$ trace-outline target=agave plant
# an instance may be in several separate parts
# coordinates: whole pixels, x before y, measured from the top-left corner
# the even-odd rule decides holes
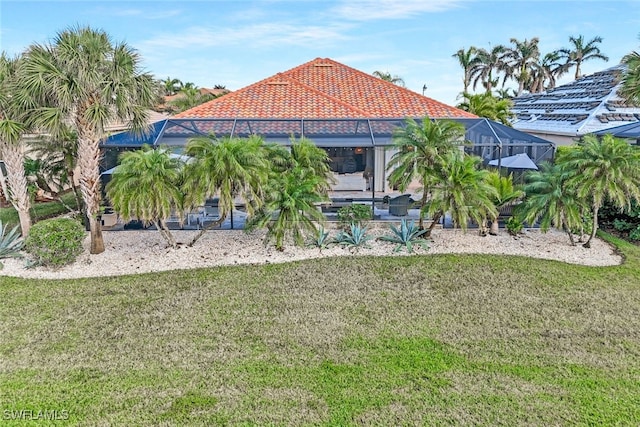
[[[329,238],[330,233],[323,228],[325,227],[320,226],[315,233],[311,238],[308,244],[309,247],[314,247],[319,248],[320,252],[324,249],[328,248],[332,242]]]
[[[0,219],[0,258],[19,257],[21,256],[20,251],[24,246],[24,242],[18,230],[20,225],[17,225],[7,232],[7,228]],[[2,268],[2,264],[0,262],[0,268]]]
[[[397,252],[405,248],[410,253],[412,253],[415,245],[428,249],[427,242],[420,237],[428,230],[421,230],[413,221],[409,222],[405,219],[401,220],[400,228],[395,227],[394,225],[390,225],[390,229],[393,234],[380,237],[380,240],[391,242],[397,244],[393,252]]]
[[[342,231],[335,237],[335,242],[356,251],[362,247],[367,248],[371,247],[366,243],[373,238],[367,234],[367,229],[352,222],[349,231]]]

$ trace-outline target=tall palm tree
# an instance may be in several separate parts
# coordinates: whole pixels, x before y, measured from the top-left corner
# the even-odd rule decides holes
[[[5,163],[7,173],[8,189],[8,194],[5,195],[18,213],[22,234],[26,238],[31,226],[30,209],[31,204],[28,192],[28,185],[24,170],[25,158],[25,145],[23,136],[27,129],[23,121],[24,113],[16,99],[16,93],[20,84],[18,80],[18,64],[20,60],[10,58],[3,52],[0,56],[0,154]]]
[[[445,213],[449,212],[455,226],[466,230],[469,220],[473,220],[478,224],[483,224],[486,217],[497,217],[497,211],[492,201],[497,195],[496,189],[487,182],[488,170],[478,168],[483,160],[476,156],[471,156],[459,151],[451,151],[438,161],[436,179],[432,188],[430,199],[422,209],[432,217],[432,222],[426,234],[428,238],[436,225]]]
[[[559,49],[558,52],[560,53],[561,57],[565,59],[567,64],[571,67],[575,66],[575,81],[581,77],[581,66],[583,62],[595,59],[607,61],[609,60],[608,56],[602,54],[597,44],[602,43],[602,37],[597,36],[586,42],[583,35],[576,37],[570,36],[569,39],[572,47]]]
[[[381,79],[397,85],[403,87],[405,87],[405,82],[403,78],[397,75],[392,75],[391,73],[384,71],[374,71],[372,74],[377,77]]]
[[[507,64],[505,60],[505,56],[506,48],[501,45],[497,45],[489,50],[481,48],[477,50],[477,58],[470,70],[470,74],[473,84],[473,89],[475,90],[479,81],[483,85],[487,93],[491,93],[494,87],[498,84],[499,78],[499,74],[507,71]]]
[[[627,70],[624,72],[622,80],[622,86],[619,93],[629,103],[633,105],[640,105],[640,53],[634,51],[624,57],[623,61],[627,66]]]
[[[454,54],[451,56],[457,59],[459,64],[463,69],[463,93],[468,93],[469,87],[471,84],[471,72],[473,67],[478,61],[478,57],[476,56],[477,50],[473,45],[467,49],[461,48]]]
[[[579,228],[582,222],[581,212],[582,208],[581,201],[574,189],[570,184],[569,180],[573,173],[571,170],[560,164],[553,165],[548,163],[543,163],[540,170],[528,172],[525,176],[526,182],[524,188],[526,196],[523,203],[519,205],[517,211],[524,221],[530,224],[539,222],[541,230],[545,232],[552,226],[567,233],[572,246],[575,246],[572,229]]]
[[[598,228],[598,213],[606,198],[619,209],[629,208],[632,200],[640,201],[640,150],[623,140],[607,134],[600,140],[594,135],[585,135],[574,149],[565,151],[563,155],[558,157],[557,161],[568,169],[576,172],[569,180],[570,184],[575,185],[578,196],[589,200],[593,219],[593,225],[591,234],[584,246],[588,248]]]
[[[207,198],[218,196],[219,219],[198,232],[189,244],[191,246],[208,230],[216,227],[224,222],[235,206],[235,198],[240,197],[245,203],[249,217],[263,204],[265,187],[269,171],[269,164],[266,157],[262,139],[256,136],[245,139],[227,137],[218,139],[213,136],[194,137],[188,141],[184,151],[186,155],[194,158],[194,161],[187,163],[185,170],[185,192],[187,196],[186,207],[202,206]]]
[[[507,75],[514,78],[518,83],[518,89],[517,94],[518,96],[522,94],[526,86],[530,83],[532,71],[535,66],[538,62],[540,57],[540,52],[538,46],[539,38],[534,37],[530,40],[519,41],[517,38],[511,38],[510,41],[514,46],[507,49],[505,53],[505,57],[508,63],[507,68]]]
[[[446,153],[458,150],[457,146],[464,141],[465,127],[461,124],[451,120],[440,120],[434,121],[426,116],[419,125],[414,119],[406,119],[405,126],[397,129],[393,136],[393,146],[397,151],[391,158],[387,167],[391,172],[389,176],[389,183],[403,192],[414,179],[419,180],[422,186],[422,196],[420,202],[421,211],[419,221],[419,228],[424,230],[424,214],[422,208],[426,205],[430,188],[436,175],[436,167]]]
[[[515,115],[510,111],[513,104],[510,99],[497,99],[491,93],[471,94],[465,92],[463,95],[464,98],[462,102],[455,107],[469,112],[481,117],[483,117],[498,121],[507,126],[511,126],[510,119]]]
[[[530,93],[539,93],[549,89],[555,88],[558,79],[569,70],[569,64],[560,62],[561,54],[557,51],[553,51],[545,55],[539,63],[533,66],[531,83],[529,89]]]
[[[176,212],[181,216],[183,203],[183,195],[180,187],[183,164],[179,159],[171,157],[169,151],[164,148],[154,150],[146,145],[140,150],[125,152],[120,157],[120,163],[115,170],[109,183],[106,188],[107,196],[114,210],[126,221],[137,219],[148,225],[153,224],[170,246],[176,249],[177,243],[165,221]]]
[[[152,75],[141,71],[139,54],[125,43],[113,43],[106,32],[88,27],[79,27],[65,30],[57,34],[52,43],[44,45],[35,44],[26,51],[23,68],[24,78],[22,100],[32,105],[31,123],[38,128],[47,130],[55,136],[59,135],[69,124],[78,135],[78,157],[79,181],[91,233],[90,253],[95,254],[105,251],[99,217],[101,201],[100,176],[100,143],[107,135],[104,125],[117,119],[128,124],[128,128],[140,132],[147,128],[148,110],[154,106],[156,86]]]

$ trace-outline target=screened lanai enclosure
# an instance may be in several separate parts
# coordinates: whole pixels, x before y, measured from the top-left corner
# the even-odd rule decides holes
[[[207,135],[241,137],[259,135],[268,143],[278,143],[288,147],[292,139],[307,138],[327,151],[335,181],[330,194],[331,202],[321,208],[329,219],[335,218],[337,210],[344,206],[355,203],[371,206],[374,219],[398,219],[404,217],[418,218],[417,209],[412,209],[412,200],[419,200],[418,183],[413,184],[402,194],[389,186],[387,165],[394,153],[393,142],[394,131],[406,125],[403,119],[210,119],[180,118],[157,122],[147,134],[143,136],[124,133],[111,136],[103,144],[103,170],[108,171],[117,165],[119,152],[139,148],[144,144],[155,146],[168,146],[178,155],[190,138]],[[553,159],[555,148],[553,143],[486,119],[451,119],[461,123],[466,127],[465,141],[461,141],[461,149],[482,158],[485,165],[493,160],[525,152],[536,164]],[[242,224],[242,207],[239,205],[235,223],[229,226],[236,228]]]

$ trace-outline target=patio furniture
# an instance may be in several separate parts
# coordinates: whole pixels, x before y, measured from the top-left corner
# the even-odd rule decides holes
[[[389,199],[389,214],[395,216],[404,216],[408,215],[408,207],[414,202],[411,198],[410,194],[405,194]]]

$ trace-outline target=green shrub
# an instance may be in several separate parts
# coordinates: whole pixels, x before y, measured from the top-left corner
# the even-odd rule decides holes
[[[640,226],[639,226],[632,231],[631,231],[629,235],[629,239],[635,241],[639,241],[640,239]]]
[[[82,251],[82,243],[85,237],[86,232],[82,224],[76,220],[65,218],[60,218],[41,221],[33,225],[25,242],[25,250],[34,257],[35,264],[53,267],[59,267],[72,263]]]
[[[613,226],[615,230],[622,232],[627,232],[632,230],[637,227],[636,226],[636,225],[621,219],[615,218],[613,222]]]
[[[513,217],[509,217],[505,225],[507,230],[510,234],[515,236],[521,232],[522,232],[523,228],[523,224],[520,220],[515,217],[511,216]]]
[[[371,207],[360,204],[350,204],[352,205],[345,206],[339,209],[337,213],[341,228],[348,230],[354,224],[360,227],[364,226],[368,220],[371,220]]]

